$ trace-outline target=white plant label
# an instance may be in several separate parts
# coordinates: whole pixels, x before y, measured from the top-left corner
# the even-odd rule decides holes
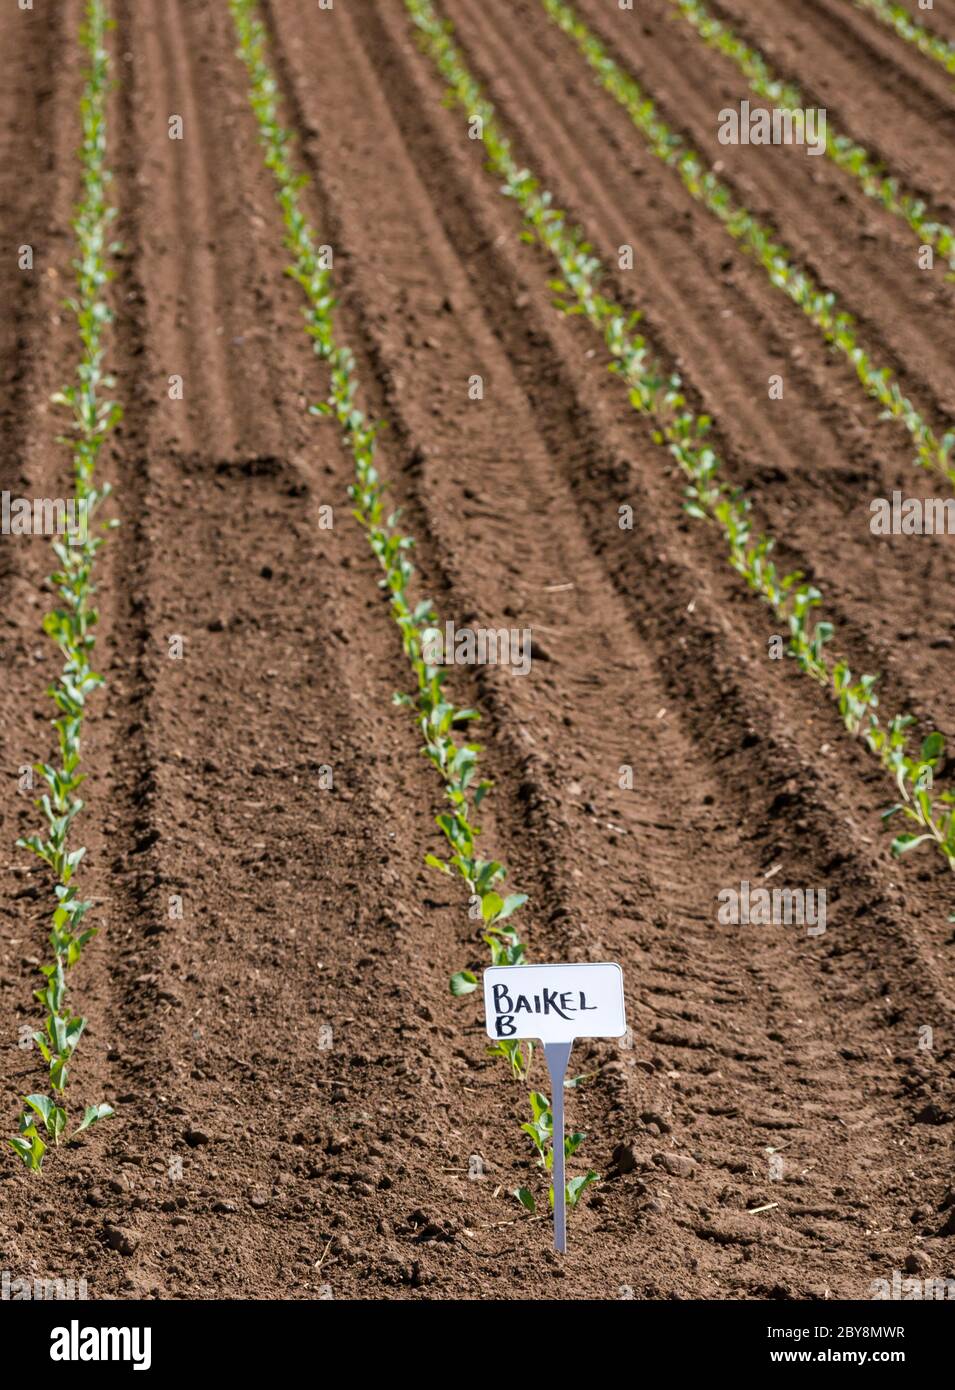
[[[578,1037],[621,1037],[626,1031],[622,971],[617,963],[576,963],[572,964],[531,965],[487,968],[483,974],[487,1033],[493,1039],[538,1039],[545,1043],[573,1040]]]
[[[530,1039],[541,1040],[552,1088],[554,1227],[555,1248],[562,1253],[566,1251],[566,1192],[564,1138],[564,1080],[574,1039],[578,1037],[622,1037],[626,1031],[622,970],[617,963],[586,963],[490,967],[484,973],[486,1031],[493,1041]]]

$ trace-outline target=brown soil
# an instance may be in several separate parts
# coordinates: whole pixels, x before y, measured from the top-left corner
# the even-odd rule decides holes
[[[113,1100],[119,1113],[32,1178],[10,1153],[0,1166],[0,1266],[16,1275],[86,1276],[91,1297],[394,1298],[858,1298],[921,1249],[937,1275],[955,1275],[945,1213],[953,1111],[951,874],[926,852],[897,865],[878,821],[893,789],[811,681],[766,657],[772,622],[732,573],[713,534],[682,514],[682,480],[629,407],[590,330],[551,308],[546,260],[527,245],[398,5],[356,0],[327,11],[285,0],[265,4],[288,121],[299,135],[311,219],[336,252],[339,336],[354,347],[368,409],[387,420],[380,457],[417,544],[421,587],[455,623],[531,627],[540,646],[530,676],[456,668],[455,698],[479,704],[493,795],[481,810],[486,842],[532,899],[523,918],[532,959],[617,959],[624,969],[633,1047],[578,1043],[573,1068],[595,1076],[567,1097],[586,1162],[608,1175],[615,1146],[632,1146],[633,1169],[604,1183],[572,1218],[569,1256],[552,1255],[548,1223],[523,1220],[509,1190],[538,1180],[521,1133],[527,1094],[487,1058],[478,998],[451,999],[447,976],[485,958],[458,886],[424,867],[442,797],[407,715],[390,702],[409,677],[366,542],[348,514],[350,462],[333,425],[306,414],[327,386],[303,328],[227,8],[216,0],[115,0],[117,68],[109,131],[121,241],[111,362],[127,412],[103,462],[122,522],[101,558],[99,663],[107,681],[88,720],[85,886],[102,932],[72,977],[89,1028],[74,1074],[76,1100]],[[523,155],[608,260],[632,242],[636,264],[612,288],[645,313],[644,332],[717,422],[718,446],[783,553],[818,580],[853,667],[882,671],[883,702],[949,734],[955,550],[944,539],[870,536],[871,497],[939,490],[805,320],[657,161],[535,0],[447,0],[462,48]],[[952,289],[915,269],[913,238],[826,162],[791,151],[717,146],[716,111],[747,94],[738,73],[650,0],[635,14],[583,0],[579,8],[682,128],[858,318],[865,336],[939,427],[954,413]],[[2,257],[2,487],[55,496],[69,483],[48,394],[68,379],[76,346],[63,311],[76,183],[79,0],[0,14],[5,142],[0,170],[5,245],[36,245],[32,276]],[[952,216],[941,144],[955,114],[951,85],[891,34],[832,0],[797,7],[723,0],[720,7],[812,94]],[[28,1022],[50,890],[12,843],[37,820],[13,773],[49,749],[43,688],[54,660],[39,630],[47,547],[6,538],[0,550],[4,892],[0,995],[6,1124],[40,1073],[14,1041]],[[776,884],[828,888],[829,930],[718,925],[716,893],[776,870]],[[170,113],[184,116],[185,140],[165,138]],[[766,382],[783,371],[785,400],[768,401]],[[184,377],[185,400],[167,399],[170,374]],[[635,507],[634,531],[616,525],[621,503]],[[782,1151],[784,1180],[770,1180],[770,1150]],[[635,790],[617,787],[623,763],[635,767]],[[467,399],[473,373],[485,379],[484,401]],[[320,505],[335,507],[334,529],[318,529]]]

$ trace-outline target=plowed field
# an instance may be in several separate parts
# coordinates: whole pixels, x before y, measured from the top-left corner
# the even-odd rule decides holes
[[[448,976],[488,963],[463,885],[427,868],[443,797],[412,720],[390,699],[410,678],[373,555],[349,511],[353,465],[334,423],[307,414],[328,386],[304,327],[228,5],[217,0],[114,0],[108,134],[118,241],[108,359],[125,412],[100,460],[120,523],[98,558],[98,691],[86,718],[83,888],[99,928],[70,985],[88,1024],[70,1086],[118,1112],[30,1174],[9,1149],[0,1166],[0,1265],[16,1276],[86,1276],[91,1297],[400,1299],[553,1298],[651,1298],[859,1297],[921,1250],[936,1274],[955,1276],[945,1197],[952,1177],[953,875],[929,845],[896,860],[879,816],[897,797],[893,781],[796,662],[767,659],[778,622],[729,565],[720,534],[684,513],[684,477],[634,409],[587,322],[555,312],[548,257],[520,239],[521,224],[398,0],[262,1],[283,109],[304,174],[303,207],[334,258],[337,335],[354,350],[364,409],[386,422],[377,455],[415,549],[419,588],[455,623],[532,628],[535,659],[524,679],[501,667],[454,667],[451,698],[481,710],[482,762],[495,787],[480,813],[484,844],[528,898],[521,927],[531,960],[619,960],[633,1044],[577,1042],[568,1107],[600,1182],[571,1215],[568,1259],[553,1256],[549,1220],[529,1220],[510,1192],[536,1180],[523,1088],[487,1053],[479,994],[452,998]],[[949,536],[872,536],[870,499],[952,491],[914,464],[912,441],[861,389],[854,370],[658,158],[538,0],[443,0],[440,9],[515,150],[609,267],[605,284],[713,427],[727,478],[752,498],[754,526],[777,537],[777,562],[817,583],[852,670],[880,672],[881,708],[952,735],[955,553]],[[830,161],[794,148],[721,146],[716,113],[752,95],[734,64],[700,42],[667,0],[576,0],[575,9],[674,126],[854,318],[860,338],[940,436],[955,418],[953,285],[917,267],[914,235]],[[2,10],[1,487],[29,497],[63,495],[69,469],[50,395],[71,377],[77,347],[67,315],[82,66],[79,0]],[[845,0],[722,0],[712,9],[951,223],[955,87],[945,71]],[[50,754],[44,691],[57,660],[40,627],[49,554],[40,538],[0,542],[3,1123],[15,1134],[18,1097],[38,1085],[37,1054],[19,1046],[48,932],[49,879],[13,843],[38,821],[15,770]],[[828,930],[719,923],[716,894],[743,881],[828,889]],[[955,3],[936,0],[932,29],[955,39]],[[23,275],[10,248],[33,243],[37,268]]]

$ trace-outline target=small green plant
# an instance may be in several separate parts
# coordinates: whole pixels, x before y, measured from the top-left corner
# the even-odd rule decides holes
[[[39,857],[53,873],[55,903],[49,940],[53,959],[41,967],[44,983],[34,996],[45,1012],[44,1025],[32,1037],[47,1066],[51,1093],[24,1096],[18,1135],[8,1141],[29,1169],[39,1171],[47,1146],[38,1129],[38,1122],[55,1146],[62,1140],[68,1125],[64,1096],[73,1056],[86,1025],[83,1018],[73,1014],[67,1003],[67,974],[97,931],[83,923],[91,904],[79,898],[72,878],[86,851],[70,845],[70,830],[84,803],[77,793],[85,775],[79,771],[82,727],[88,697],[103,681],[91,667],[97,611],[92,603],[94,559],[104,537],[91,532],[90,524],[111,489],[94,483],[97,459],[106,436],[122,415],[118,404],[99,395],[115,383],[104,371],[104,332],[112,317],[103,293],[109,280],[107,233],[116,211],[106,201],[110,174],[106,166],[106,105],[109,82],[109,56],[104,42],[109,23],[105,0],[88,0],[80,38],[89,62],[81,105],[83,198],[72,223],[76,237],[76,295],[66,303],[76,318],[82,349],[76,382],[52,398],[73,413],[73,433],[61,440],[72,448],[75,495],[86,521],[81,533],[51,545],[59,566],[49,578],[60,602],[43,620],[43,628],[63,656],[63,669],[47,691],[59,713],[52,723],[57,735],[59,766],[40,762],[34,768],[48,789],[37,802],[46,820],[45,834],[25,836],[16,843]],[[114,1111],[106,1103],[88,1107],[72,1138]]]
[[[952,813],[953,793],[932,794],[930,777],[945,753],[942,735],[931,732],[917,755],[907,752],[906,731],[914,720],[898,715],[882,727],[878,717],[877,676],[855,677],[845,661],[829,659],[826,649],[835,637],[832,623],[814,617],[823,595],[797,571],[782,575],[772,559],[773,538],[752,535],[749,498],[722,479],[722,462],[707,440],[713,422],[707,415],[694,415],[687,407],[680,378],[652,359],[645,339],[634,331],[640,316],[617,305],[600,291],[601,264],[588,244],[529,171],[517,162],[492,106],[465,65],[446,24],[439,20],[430,0],[405,0],[406,8],[420,32],[421,42],[449,86],[449,98],[470,116],[479,115],[489,170],[501,180],[501,192],[518,203],[526,226],[525,237],[548,250],[563,277],[550,282],[559,311],[583,315],[601,335],[610,356],[610,369],[625,380],[632,407],[653,421],[653,441],[669,450],[688,479],[686,513],[719,528],[728,547],[731,565],[789,629],[789,650],[802,670],[823,685],[836,702],[848,732],[861,738],[894,778],[902,799],[891,812],[904,811],[924,832],[912,843],[902,836],[892,845],[896,854],[932,840],[955,871]],[[547,6],[567,10],[558,0],[542,0]]]
[[[867,196],[876,200],[889,212],[905,221],[918,238],[920,245],[930,245],[948,261],[950,269],[955,271],[955,231],[928,210],[924,199],[906,190],[878,159],[851,137],[835,130],[830,119],[827,123],[826,154],[832,162],[858,180]],[[732,60],[748,80],[751,90],[778,108],[798,111],[812,105],[797,86],[778,77],[758,50],[750,46],[726,23],[715,18],[700,0],[670,0],[707,45]]]
[[[331,272],[316,252],[316,239],[298,197],[305,180],[295,169],[291,154],[292,135],[281,124],[276,83],[267,59],[268,40],[254,0],[229,0],[242,58],[249,76],[250,96],[267,165],[275,177],[286,230],[285,244],[293,259],[286,272],[302,287],[306,301],[303,312],[316,355],[331,369],[328,399],[309,407],[313,415],[333,417],[354,460],[356,478],[349,488],[354,514],[384,572],[379,584],[386,591],[415,682],[414,693],[396,693],[394,702],[410,712],[422,736],[422,749],[443,781],[448,807],[435,818],[447,844],[447,859],[428,853],[424,860],[435,870],[462,880],[471,896],[480,900],[484,936],[493,964],[522,964],[526,951],[511,918],[527,901],[526,894],[499,892],[508,873],[502,862],[480,856],[476,843],[482,831],[473,818],[492,784],[478,772],[481,745],[461,736],[480,716],[476,709],[458,707],[446,694],[447,671],[427,661],[427,638],[439,621],[432,599],[413,600],[408,592],[415,570],[409,556],[415,541],[399,529],[400,510],[388,507],[387,486],[376,463],[376,439],[382,424],[369,420],[361,408],[354,353],[336,340]],[[534,1045],[505,1039],[488,1050],[505,1058],[515,1078],[526,1078]],[[472,972],[463,970],[451,977],[451,992],[459,997],[474,991],[478,982]],[[573,1183],[567,1183],[569,1204]]]
[[[896,773],[896,780],[903,800],[894,804],[882,815],[885,822],[899,814],[916,824],[922,833],[904,833],[897,835],[892,844],[892,852],[898,857],[925,843],[935,843],[946,858],[950,868],[955,869],[955,792],[945,790],[934,796],[934,775],[944,757],[945,747],[943,736],[936,732],[923,739],[918,758],[910,758],[905,751],[905,729],[912,721],[910,717],[897,717],[886,730],[868,728],[865,736],[870,745]]]
[[[528,1135],[536,1151],[538,1165],[548,1173],[553,1171],[553,1117],[549,1099],[539,1092],[532,1091],[529,1097],[531,1112],[531,1120],[521,1125],[522,1131]],[[574,1208],[583,1192],[599,1179],[595,1172],[590,1171],[586,1174],[569,1180],[566,1184],[567,1208]],[[566,1159],[572,1158],[577,1152],[586,1136],[579,1132],[564,1135],[564,1150]],[[532,1192],[526,1186],[516,1190],[513,1194],[530,1213],[536,1212],[536,1202]],[[553,1185],[549,1190],[549,1204],[553,1207]]]

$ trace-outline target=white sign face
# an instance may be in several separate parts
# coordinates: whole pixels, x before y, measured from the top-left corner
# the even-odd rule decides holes
[[[622,971],[616,962],[490,967],[484,971],[484,991],[487,1034],[492,1040],[532,1038],[546,1043],[570,1041],[578,1037],[621,1037],[626,1031]]]

